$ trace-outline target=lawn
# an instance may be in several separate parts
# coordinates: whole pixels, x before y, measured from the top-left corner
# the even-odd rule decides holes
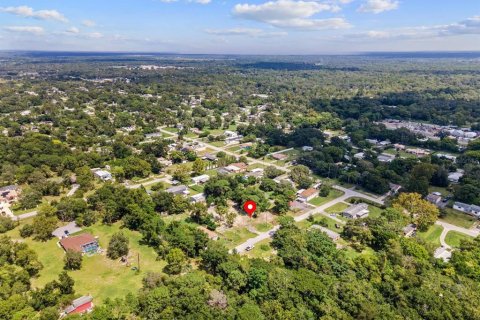
[[[266,239],[257,243],[254,248],[250,251],[247,251],[245,255],[250,258],[256,258],[268,260],[274,255],[275,255],[274,249],[271,247],[270,242],[271,244],[271,239]]]
[[[472,240],[473,238],[465,234],[454,231],[449,231],[446,236],[445,238],[445,242],[449,245],[455,248],[458,248],[463,240]]]
[[[431,243],[435,247],[440,247],[441,245],[440,240],[440,236],[444,228],[438,225],[434,225],[427,230],[428,231],[422,232],[417,232],[417,234],[420,238],[424,239],[427,243]]]
[[[222,234],[220,234],[220,241],[224,242],[227,248],[231,249],[251,238],[255,237],[256,235],[257,234],[251,232],[246,228],[242,227],[244,228],[235,228],[227,231]]]
[[[137,266],[137,255],[140,254],[140,267],[141,271],[137,273],[118,261],[112,261],[103,254],[98,254],[91,256],[84,256],[81,270],[68,272],[75,281],[75,290],[77,294],[92,294],[97,304],[108,298],[124,297],[128,293],[135,293],[142,287],[142,279],[147,272],[161,272],[166,262],[156,260],[157,256],[153,249],[139,244],[141,237],[140,233],[124,229],[124,233],[130,240],[130,261],[133,266]],[[64,251],[57,245],[58,239],[52,239],[46,242],[37,242],[30,238],[24,240],[38,255],[40,261],[44,266],[38,278],[32,279],[32,286],[40,287],[57,278],[59,273],[63,271],[63,265]],[[105,249],[112,234],[120,230],[120,223],[111,226],[97,225],[87,228],[83,232],[89,232],[99,237],[100,246]],[[14,232],[11,236],[18,239],[18,232]]]
[[[301,229],[307,229],[311,227],[314,224],[320,225],[328,229],[336,232],[339,233],[343,230],[343,224],[340,223],[326,216],[321,214],[318,214],[314,216],[314,221],[313,223],[309,221],[307,219],[300,222],[297,222],[297,226]],[[322,225],[324,224],[319,222],[325,222],[328,224],[326,225]],[[337,228],[336,225],[339,225],[340,228]]]
[[[383,210],[381,208],[374,206],[370,205],[368,206],[369,212],[369,217],[373,217],[374,218],[378,217],[382,214]]]
[[[171,127],[164,128],[165,131],[173,133],[177,133],[179,130],[176,128],[172,127]]]
[[[226,144],[225,143],[224,141],[216,141],[212,142],[207,142],[211,145],[217,147],[222,147]]]
[[[346,203],[340,202],[326,209],[325,212],[330,213],[328,214],[336,213],[340,213],[342,212],[350,206]]]
[[[431,186],[430,185],[429,190],[430,193],[437,192],[441,193],[444,196],[446,196],[450,194],[450,193],[447,189],[447,188]]]
[[[265,232],[270,230],[274,227],[273,226],[272,224],[263,222],[264,223],[260,223],[256,225],[255,226],[256,230],[260,232]]]
[[[441,220],[454,225],[465,228],[471,228],[477,220],[477,219],[471,216],[451,208],[445,208],[446,216],[441,218]]]
[[[317,206],[319,206],[323,204],[333,200],[343,195],[344,193],[341,191],[334,189],[332,189],[327,197],[317,197],[309,201],[310,204]]]

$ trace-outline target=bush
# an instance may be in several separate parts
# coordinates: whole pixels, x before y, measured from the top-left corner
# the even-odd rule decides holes
[[[27,238],[33,235],[34,231],[34,229],[32,225],[31,224],[27,224],[20,228],[19,233],[22,238]]]
[[[8,217],[0,216],[0,233],[4,233],[15,228],[15,223],[12,219]]]

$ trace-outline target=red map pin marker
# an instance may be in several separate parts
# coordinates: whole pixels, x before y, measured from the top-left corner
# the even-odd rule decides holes
[[[248,214],[249,217],[252,217],[253,214],[256,210],[256,203],[253,201],[250,200],[246,202],[245,203],[243,206],[244,211]]]

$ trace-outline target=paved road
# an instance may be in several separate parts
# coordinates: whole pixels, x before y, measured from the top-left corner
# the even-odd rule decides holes
[[[456,231],[475,238],[476,237],[480,235],[480,230],[476,228],[472,229],[468,229],[460,227],[441,221],[436,221],[436,224],[442,226],[446,232],[445,235],[449,231]]]
[[[345,193],[341,196],[324,204],[313,209],[307,211],[303,214],[299,216],[294,217],[294,221],[298,222],[302,221],[306,219],[311,215],[320,214],[324,215],[342,224],[346,223],[345,222],[337,218],[331,216],[324,210],[338,203],[343,202],[350,198],[355,197],[366,199],[382,205],[384,204],[383,201],[356,191],[339,186],[334,186],[332,187]],[[257,236],[253,238],[249,239],[235,248],[238,253],[242,253],[245,252],[246,248],[250,246],[251,247],[259,242],[269,238],[281,227],[277,225],[269,231],[261,233]]]
[[[66,196],[68,197],[73,196],[76,191],[80,188],[80,185],[79,184],[76,184],[72,185],[71,191],[70,189]]]

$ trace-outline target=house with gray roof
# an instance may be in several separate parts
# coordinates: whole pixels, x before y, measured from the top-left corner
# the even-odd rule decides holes
[[[368,216],[369,212],[368,205],[364,203],[360,203],[351,206],[343,211],[342,214],[345,217],[351,219],[355,219],[364,218]]]

